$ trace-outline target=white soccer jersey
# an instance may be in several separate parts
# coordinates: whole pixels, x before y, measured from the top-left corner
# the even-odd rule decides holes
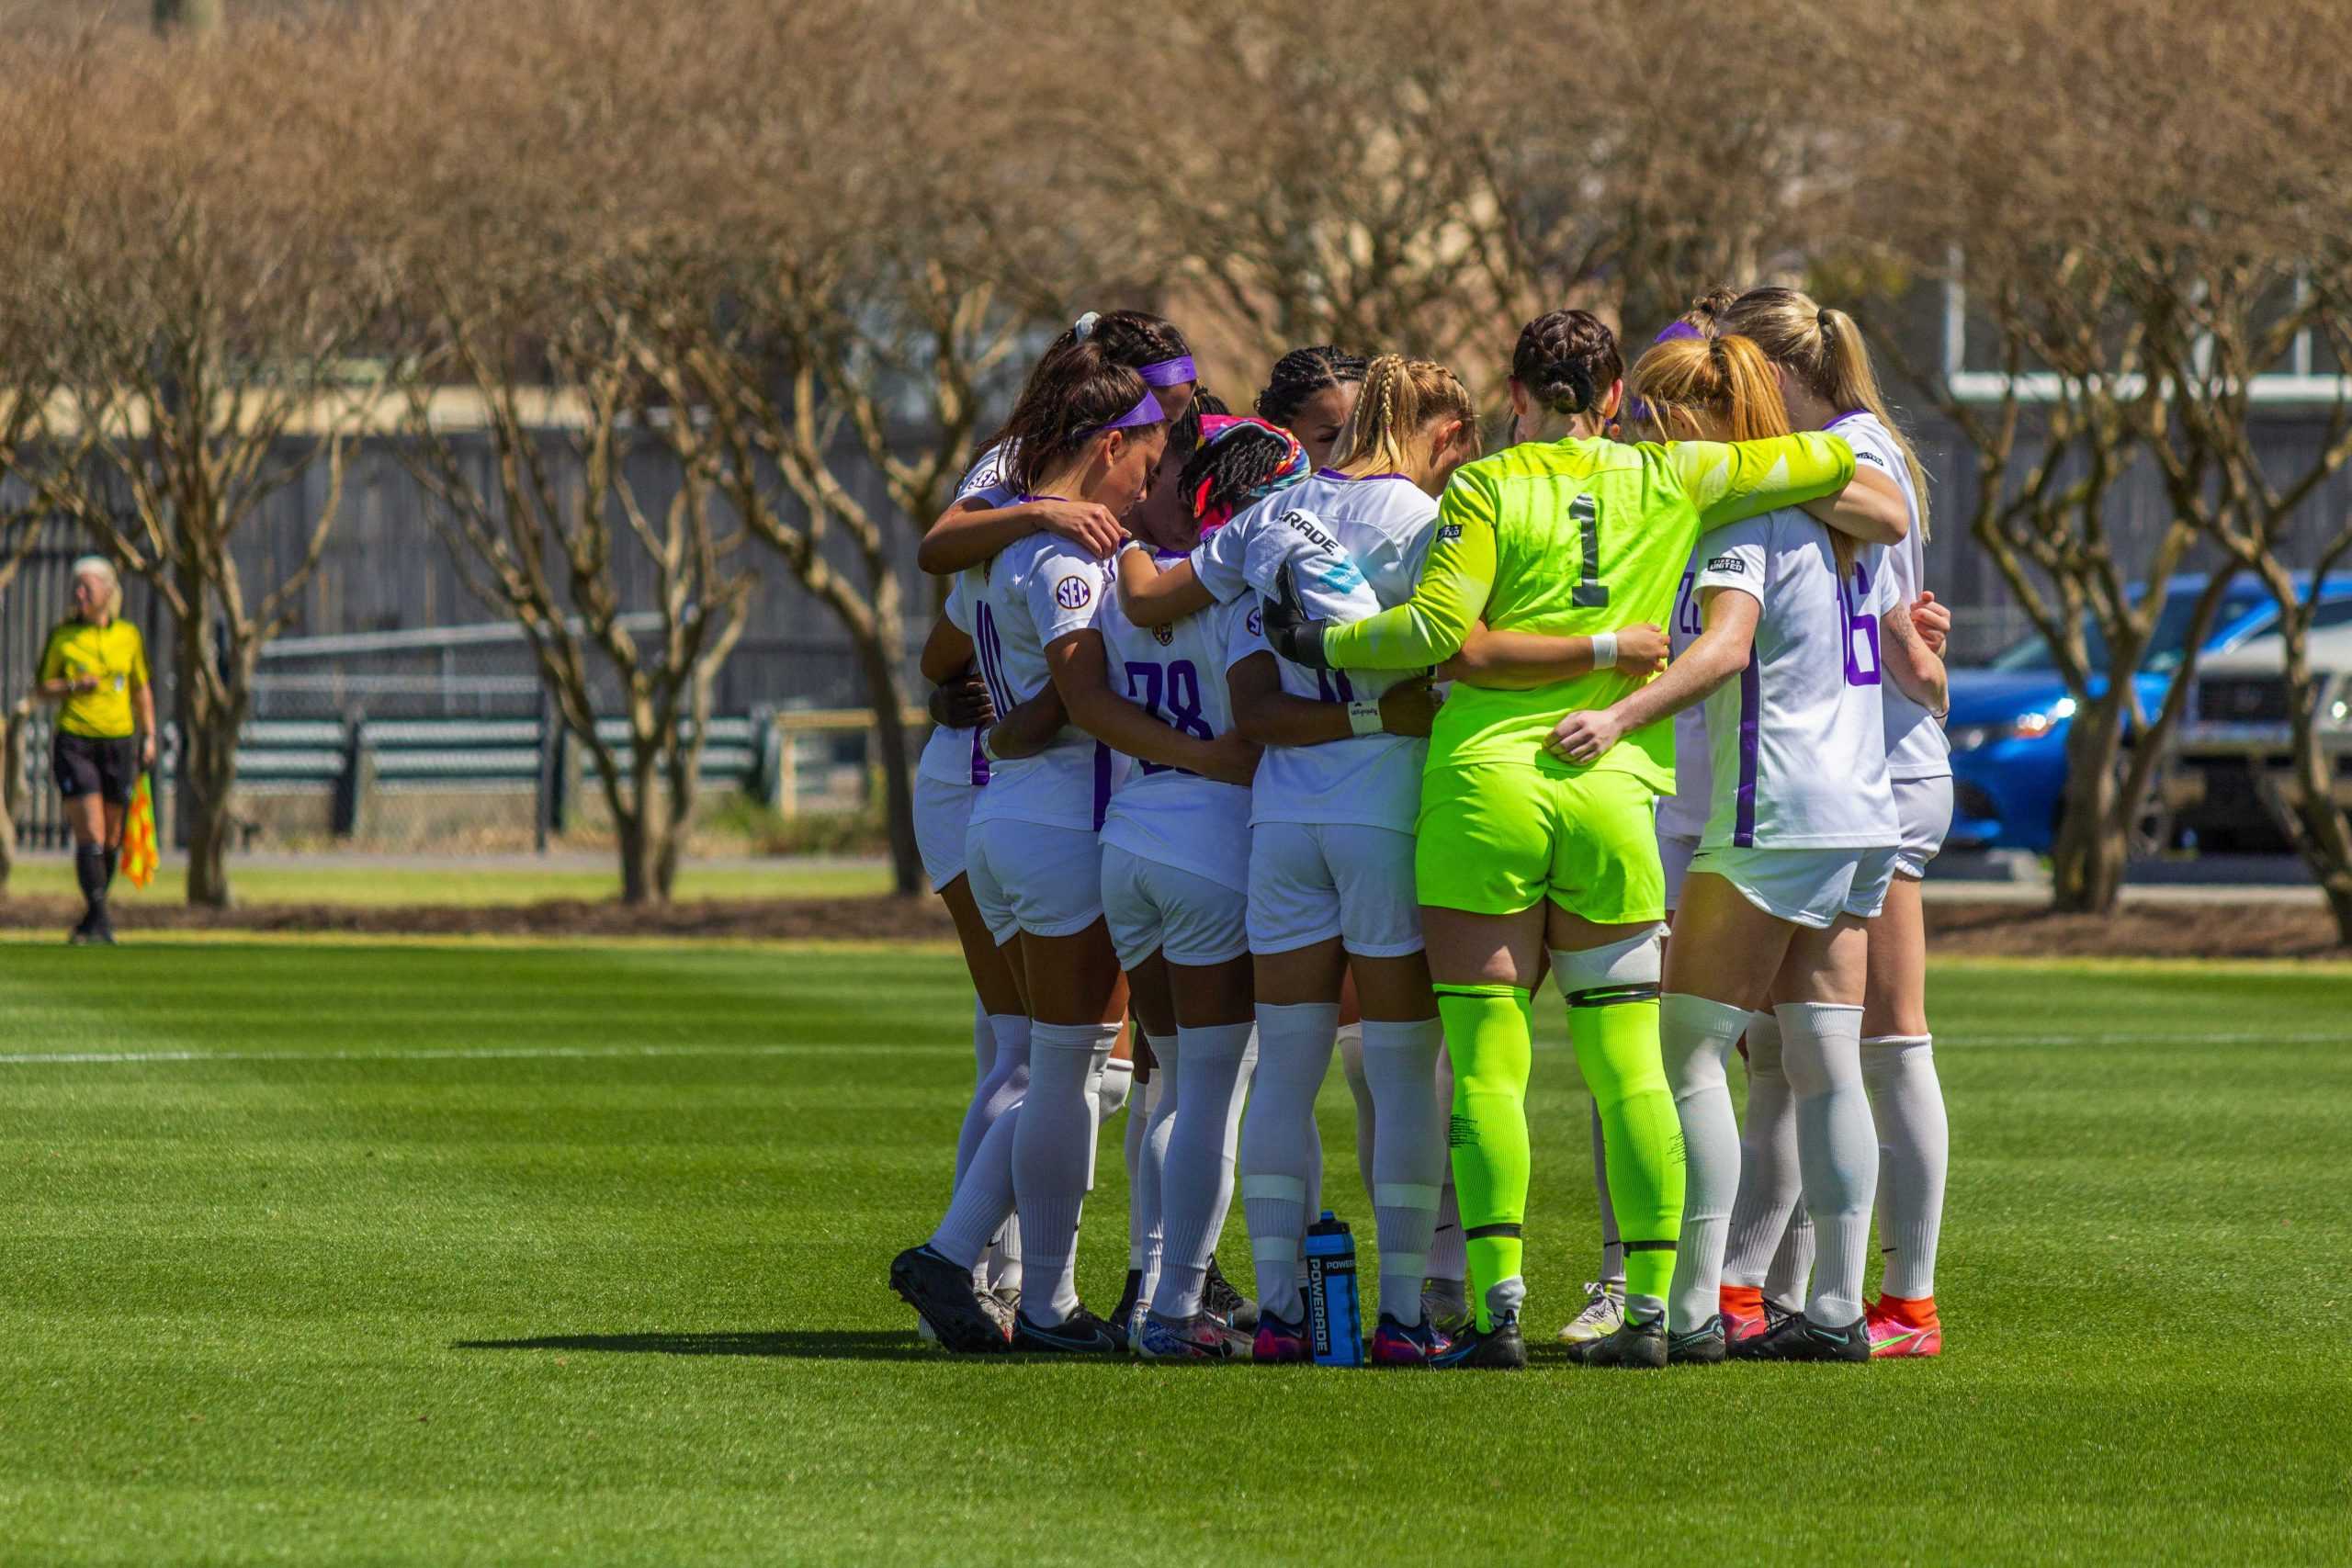
[[[1706,727],[1713,751],[1713,805],[1702,847],[1819,848],[1893,846],[1900,838],[1886,767],[1878,617],[1891,602],[1891,579],[1880,564],[1881,550],[1868,550],[1841,582],[1826,527],[1792,508],[1733,525],[1709,535],[1696,589],[1733,589],[1754,596],[1763,607],[1746,669],[1706,699]]]
[[[1704,705],[1695,703],[1674,715],[1674,760],[1676,793],[1658,801],[1655,826],[1660,835],[1696,839],[1703,834],[1712,808],[1712,763]],[[1702,538],[1682,575],[1668,628],[1670,659],[1679,660],[1703,629],[1696,581],[1709,555],[1709,542]]]
[[[1859,464],[1867,464],[1888,475],[1900,489],[1910,510],[1911,526],[1904,540],[1883,551],[1887,574],[1890,578],[1888,607],[1909,604],[1920,593],[1924,580],[1924,546],[1919,499],[1902,452],[1883,423],[1867,411],[1857,411],[1834,420],[1826,429],[1848,440]],[[1904,780],[1945,776],[1951,773],[1949,739],[1941,725],[1929,711],[1890,681],[1881,686],[1890,779]]]
[[[981,748],[981,733],[978,728],[961,729],[934,726],[919,758],[917,775],[944,783],[979,786],[988,784],[990,766]],[[1005,447],[999,445],[982,455],[958,481],[956,501],[976,496],[991,510],[1012,504],[1019,498],[1004,481],[1001,471]],[[973,634],[972,603],[981,571],[974,569],[955,574],[945,606],[946,619],[968,636]]]
[[[1400,475],[1353,479],[1327,469],[1247,509],[1201,543],[1191,557],[1198,579],[1221,601],[1273,592],[1275,570],[1287,562],[1309,615],[1345,624],[1409,600],[1425,559],[1438,510],[1436,501]],[[1352,738],[1309,747],[1269,747],[1253,786],[1252,821],[1367,825],[1410,832],[1416,821],[1427,742],[1424,739],[1380,735]],[[1282,688],[1293,695],[1330,702],[1374,699],[1409,677],[1410,671],[1320,671],[1278,659]]]
[[[982,675],[1001,716],[1044,690],[1052,681],[1044,649],[1070,632],[1093,627],[1112,583],[1106,566],[1050,535],[1037,533],[1014,543],[988,563],[973,607],[973,636]],[[1125,761],[1073,727],[1066,726],[1049,747],[1034,757],[991,763],[989,781],[972,814],[974,823],[1006,819],[1091,831],[1098,829]]]
[[[1165,627],[1141,628],[1126,618],[1114,594],[1097,624],[1105,640],[1112,687],[1171,728],[1204,739],[1224,736],[1234,727],[1225,672],[1232,663],[1264,649],[1254,598],[1216,605]],[[1242,894],[1248,887],[1250,790],[1156,763],[1136,761],[1114,795],[1102,829],[1102,840],[1148,861],[1173,864]]]

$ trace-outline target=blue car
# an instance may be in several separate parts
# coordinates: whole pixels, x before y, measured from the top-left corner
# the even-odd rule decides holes
[[[2075,706],[2046,643],[2037,633],[2001,653],[1986,666],[1951,671],[1951,710],[1947,722],[1954,779],[1954,818],[1948,841],[1953,848],[2015,849],[2047,853],[2055,837],[2067,773],[2065,740]],[[2152,712],[2163,704],[2181,659],[2196,600],[2208,584],[2206,576],[2184,574],[2167,582],[2165,604],[2135,680],[2143,710]],[[2259,582],[2250,576],[2233,583],[2220,605],[2203,652],[2225,650],[2269,629],[2276,617],[2276,606]],[[2324,615],[2352,618],[2352,576],[2329,579],[2324,586]],[[2088,654],[2095,670],[2108,660],[2104,642],[2095,625],[2087,628]],[[2094,693],[2105,691],[2104,680],[2094,682]]]

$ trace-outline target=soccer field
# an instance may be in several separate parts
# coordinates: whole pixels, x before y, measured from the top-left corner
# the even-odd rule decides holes
[[[951,952],[580,944],[0,945],[6,1262],[0,1290],[0,1559],[14,1562],[1182,1562],[2202,1561],[2352,1561],[2352,1186],[2344,1177],[2352,1112],[2352,969],[1942,964],[1931,993],[1956,1149],[1939,1294],[1951,1340],[1939,1362],[1597,1372],[1551,1354],[1597,1254],[1584,1106],[1556,1003],[1542,1010],[1529,1252],[1535,1369],[1515,1375],[954,1360],[919,1345],[885,1270],[936,1218],[970,1070],[968,992]],[[1125,1266],[1124,1182],[1113,1128],[1088,1227],[1080,1284],[1107,1308]],[[1368,1229],[1345,1090],[1334,1078],[1322,1103],[1330,1200]],[[1247,1278],[1238,1208],[1223,1258]]]

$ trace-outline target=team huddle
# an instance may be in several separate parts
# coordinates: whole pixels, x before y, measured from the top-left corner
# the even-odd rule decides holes
[[[975,987],[976,1086],[956,1145],[953,1197],[932,1236],[894,1259],[890,1283],[947,1349],[1308,1360],[1305,1246],[1327,1181],[1313,1107],[1336,1051],[1353,1091],[1379,1268],[1375,1365],[1521,1368],[1532,1005],[1546,978],[1559,989],[1592,1114],[1601,1267],[1562,1337],[1572,1360],[1600,1367],[1939,1355],[1933,1276],[1949,1140],[1925,1014],[1920,882],[1951,816],[1941,651],[1950,616],[1921,587],[1924,483],[1850,320],[1791,289],[1709,294],[1625,367],[1614,333],[1588,311],[1558,310],[1526,324],[1510,363],[1511,444],[1484,457],[1471,396],[1442,365],[1317,347],[1286,354],[1244,418],[1204,388],[1183,336],[1147,312],[1088,313],[1049,347],[919,556],[951,585],[922,658],[938,722],[917,773],[916,826],[928,874],[954,917]],[[1107,1318],[1080,1303],[1072,1266],[1101,1127],[1124,1105],[1130,1198],[1127,1288]],[[1238,1185],[1256,1299],[1227,1281],[1213,1251]],[[1873,1218],[1885,1269],[1877,1298],[1864,1296]],[[1748,1077],[1744,1131],[1728,1089],[1735,1050]]]

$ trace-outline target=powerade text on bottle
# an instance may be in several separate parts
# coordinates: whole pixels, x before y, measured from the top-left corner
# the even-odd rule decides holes
[[[1350,1226],[1327,1210],[1306,1234],[1304,1253],[1307,1269],[1306,1303],[1309,1336],[1316,1363],[1329,1366],[1363,1366],[1364,1356],[1357,1284],[1355,1248]]]

